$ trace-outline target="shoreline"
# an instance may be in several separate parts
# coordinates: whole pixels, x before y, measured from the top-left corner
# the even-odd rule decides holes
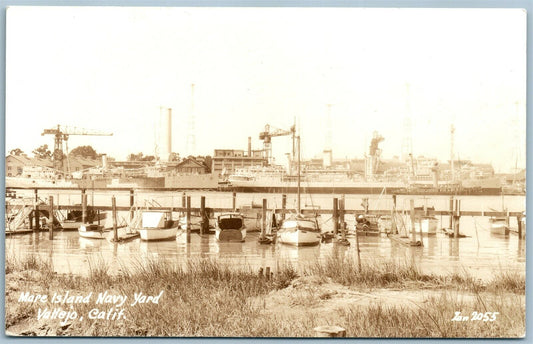
[[[360,273],[353,261],[332,256],[325,262],[312,264],[302,272],[297,272],[290,264],[282,263],[269,277],[247,268],[227,265],[208,259],[195,259],[188,261],[185,268],[161,259],[154,258],[111,276],[105,263],[88,264],[89,275],[85,277],[55,273],[52,266],[29,256],[21,260],[6,257],[6,330],[9,335],[38,336],[93,336],[262,337],[314,337],[313,328],[324,325],[336,325],[346,329],[347,337],[468,337],[481,338],[504,337],[522,337],[525,332],[525,277],[519,274],[501,273],[487,283],[466,275],[452,274],[447,276],[425,275],[412,265],[394,263],[364,264]],[[87,297],[91,292],[90,302],[69,304],[64,309],[87,317],[63,321],[56,319],[37,319],[44,309],[51,310],[58,307],[49,300],[55,293],[63,295],[68,291],[70,295]],[[499,312],[495,321],[452,321],[458,310],[469,317],[476,312]],[[47,302],[25,302],[20,300],[22,292],[27,295],[49,295]],[[131,304],[141,294],[154,297],[161,296],[157,303]],[[117,296],[117,303],[97,304],[97,296],[104,293]],[[93,309],[109,312],[108,319],[86,319]],[[130,302],[118,307],[118,296],[124,297]],[[124,318],[116,318],[122,309]]]

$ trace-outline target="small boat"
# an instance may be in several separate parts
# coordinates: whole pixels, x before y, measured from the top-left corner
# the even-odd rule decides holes
[[[491,234],[502,235],[508,235],[510,230],[509,227],[509,222],[507,217],[491,217],[490,219],[489,217],[490,230]]]
[[[379,217],[378,222],[378,228],[380,231],[381,232],[386,233],[390,233],[392,230],[392,217],[389,215],[383,215]]]
[[[83,214],[82,210],[71,210],[67,212],[65,217],[59,219],[60,224],[60,228],[64,231],[74,231],[79,229],[81,225],[85,225],[82,218]],[[106,212],[101,213],[92,209],[92,207],[87,207],[86,219],[86,223],[91,223],[102,220],[106,219]]]
[[[300,214],[288,219],[284,220],[280,228],[277,233],[277,239],[280,243],[297,246],[309,246],[318,245],[322,239],[322,234],[317,222],[315,219],[305,217]]]
[[[169,211],[160,211],[142,210],[141,219],[139,224],[139,228],[134,228],[140,235],[141,240],[150,241],[175,240],[179,227],[179,221],[172,221],[172,213]]]
[[[423,235],[436,235],[439,222],[439,221],[436,217],[432,216],[422,216],[420,220],[415,222],[415,229],[416,233],[421,231]]]
[[[216,218],[215,233],[215,237],[217,241],[226,242],[243,242],[246,237],[246,229],[244,223],[244,217],[241,213],[232,212],[230,213],[225,213],[220,215]]]
[[[369,236],[378,236],[380,231],[378,224],[378,220],[375,216],[371,215],[361,215],[356,216],[354,228],[358,235]]]
[[[92,239],[106,239],[107,235],[112,230],[108,229],[104,229],[103,225],[91,224],[81,224],[78,230],[80,237]]]

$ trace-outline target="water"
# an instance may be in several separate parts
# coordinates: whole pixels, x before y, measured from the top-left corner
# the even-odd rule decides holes
[[[245,243],[217,243],[213,235],[202,236],[192,233],[191,243],[187,244],[184,235],[174,241],[160,242],[143,242],[137,239],[127,243],[116,244],[103,240],[80,239],[77,232],[56,232],[53,241],[48,240],[48,232],[6,237],[6,253],[18,256],[35,253],[45,259],[51,259],[57,272],[63,273],[86,274],[90,265],[104,261],[113,273],[125,267],[130,268],[141,262],[154,257],[166,259],[178,263],[184,263],[190,258],[213,258],[233,265],[237,264],[250,266],[254,270],[267,266],[273,269],[284,262],[290,262],[298,269],[334,254],[356,258],[355,237],[347,237],[351,245],[346,247],[332,243],[323,243],[318,246],[298,248],[279,244],[273,245],[259,245],[257,241],[259,233],[255,232],[248,233]],[[386,237],[359,237],[362,262],[395,260],[401,262],[416,262],[423,272],[442,274],[467,271],[478,278],[485,279],[500,271],[516,271],[525,274],[525,240],[519,240],[513,233],[507,237],[490,235],[487,218],[477,217],[461,217],[460,231],[469,237],[458,239],[448,238],[440,233],[433,237],[423,237],[424,247],[408,247],[392,241]],[[497,196],[461,196],[461,210],[502,210],[502,198]],[[192,207],[200,207],[200,195],[206,196],[206,207],[232,207],[232,194],[225,192],[195,192],[186,193],[191,196]],[[438,210],[448,209],[449,196],[416,197],[398,196],[398,209],[408,209],[410,199],[415,198],[415,206],[434,206]],[[346,209],[362,209],[361,204],[362,197],[369,197],[370,209],[389,209],[392,204],[390,196],[346,195]],[[145,200],[155,200],[163,206],[181,206],[181,192],[139,193],[135,195],[138,204],[143,204]],[[111,195],[116,194],[118,206],[129,206],[129,192],[88,192],[89,204],[100,205],[110,205]],[[267,197],[269,206],[280,207],[282,195],[276,194],[244,194],[237,194],[237,207],[260,202]],[[331,208],[333,195],[305,195],[301,204],[314,205],[326,209]],[[59,198],[60,204],[80,204],[80,194],[71,190],[53,193],[55,204]],[[523,211],[525,207],[525,196],[506,196],[503,201],[509,211]],[[332,225],[331,217],[324,214],[321,221],[324,229],[330,229]],[[252,218],[247,220],[247,228],[256,230],[260,220]],[[289,207],[295,203],[295,195],[288,195],[287,203]],[[354,216],[349,214],[345,218],[349,226],[353,226]],[[447,227],[449,217],[443,215],[440,227]],[[516,228],[516,219],[511,218],[511,226]],[[120,213],[118,217],[127,218],[127,213]],[[40,198],[47,197],[43,191]]]

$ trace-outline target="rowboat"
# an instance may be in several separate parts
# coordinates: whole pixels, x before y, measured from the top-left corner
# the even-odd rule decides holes
[[[81,224],[78,230],[80,237],[92,239],[106,239],[108,233],[112,230],[108,229],[104,229],[103,225],[91,224]]]

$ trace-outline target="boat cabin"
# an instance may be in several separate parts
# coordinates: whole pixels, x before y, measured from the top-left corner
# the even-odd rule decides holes
[[[217,225],[221,230],[240,229],[244,227],[244,219],[242,214],[238,213],[229,213],[227,214],[223,214],[218,216],[217,219]]]

